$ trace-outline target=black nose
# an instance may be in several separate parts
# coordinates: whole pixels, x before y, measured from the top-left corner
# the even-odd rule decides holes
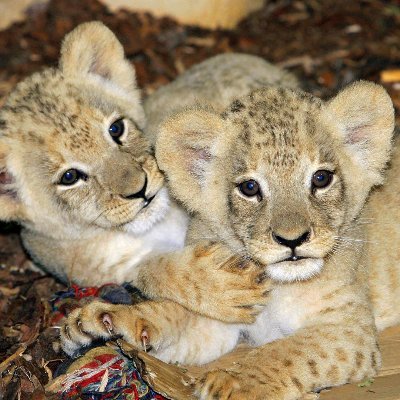
[[[147,200],[146,197],[145,193],[147,188],[147,177],[146,175],[144,184],[141,190],[138,192],[128,195],[123,195],[122,197],[126,199],[131,199],[142,198],[146,200]]]
[[[278,243],[282,245],[290,248],[293,250],[297,247],[301,245],[303,243],[309,240],[311,233],[312,232],[309,231],[305,232],[300,236],[294,239],[287,239],[281,236],[276,235],[273,231],[272,235],[273,239]]]

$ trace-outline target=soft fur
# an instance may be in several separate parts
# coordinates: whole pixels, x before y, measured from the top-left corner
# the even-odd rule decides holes
[[[270,86],[276,86],[284,88],[299,88],[299,83],[294,75],[271,64],[259,57],[245,54],[229,53],[215,56],[192,67],[171,83],[160,88],[144,101],[144,107],[147,120],[145,129],[146,137],[154,144],[158,134],[160,124],[171,114],[183,108],[200,104],[212,105],[214,110],[223,110],[236,98],[244,95],[255,89]]]
[[[135,265],[151,252],[182,248],[188,218],[175,206],[170,207],[162,176],[159,171],[149,143],[142,134],[145,120],[133,68],[125,58],[122,47],[112,32],[101,23],[94,22],[81,25],[68,35],[63,42],[59,68],[36,73],[17,85],[1,111],[1,166],[3,179],[0,195],[0,219],[15,220],[23,225],[22,237],[26,247],[36,261],[63,280],[73,280],[83,284],[93,284],[124,280]],[[74,167],[85,173],[88,178],[70,186],[60,185],[61,174]],[[113,141],[108,131],[110,125],[121,117],[125,122],[125,132],[119,145]],[[157,195],[148,207],[144,208],[144,198],[128,198],[143,188],[147,179],[145,197]],[[164,230],[171,230],[171,235],[167,237]]]
[[[367,82],[359,82],[347,87],[328,103],[298,91],[278,88],[264,88],[236,100],[222,113],[196,107],[174,115],[162,125],[157,143],[157,158],[160,166],[166,173],[172,192],[193,214],[187,243],[194,243],[205,238],[223,243],[235,253],[266,267],[266,273],[274,282],[267,304],[254,324],[245,325],[225,324],[192,313],[172,302],[149,302],[134,306],[119,306],[95,302],[73,312],[62,332],[63,345],[69,350],[90,343],[93,337],[109,338],[117,334],[136,346],[151,345],[153,355],[172,362],[203,363],[231,350],[241,338],[256,347],[233,362],[231,357],[224,370],[205,367],[204,377],[197,384],[197,394],[202,399],[297,399],[308,391],[360,380],[375,374],[380,364],[380,355],[376,339],[376,326],[381,329],[400,320],[400,271],[396,252],[381,245],[382,241],[399,242],[396,174],[400,166],[399,151],[395,155],[387,186],[373,194],[367,206],[363,209],[371,188],[383,182],[383,173],[390,154],[394,124],[393,105],[383,87]],[[237,186],[248,179],[257,179],[261,189],[261,197],[246,197]],[[333,179],[327,187],[320,189],[311,186],[313,174],[320,170],[333,171]],[[293,250],[274,238],[278,237],[293,241],[306,233],[305,239]],[[184,280],[174,289],[178,291],[189,282]]]
[[[254,266],[238,273],[231,266],[241,261],[229,249],[218,244],[211,247],[207,235],[202,242],[180,251],[184,244],[188,221],[186,213],[169,199],[162,175],[158,169],[151,146],[142,133],[145,121],[133,68],[125,58],[121,44],[110,30],[97,21],[80,25],[66,37],[62,45],[59,67],[37,73],[18,84],[0,113],[0,219],[21,223],[23,243],[37,263],[63,280],[89,285],[129,281],[153,298],[168,298],[209,316],[227,321],[244,322],[254,320],[255,306],[266,301],[264,293],[268,286],[268,281],[256,281],[261,270]],[[232,54],[215,57],[188,71],[174,83],[162,89],[145,102],[151,123],[147,127],[150,137],[161,115],[166,115],[178,106],[188,106],[197,101],[194,92],[200,101],[211,97],[219,108],[227,105],[230,96],[267,84],[296,85],[296,80],[291,75],[254,56]],[[85,173],[86,177],[69,186],[60,184],[61,176],[72,167]],[[108,130],[111,124],[121,118],[125,124],[125,132],[117,144],[111,137]],[[224,85],[216,87],[209,82],[218,82],[226,73]],[[188,281],[184,288],[174,290],[184,279]],[[156,257],[162,253],[169,253],[167,257]],[[154,197],[153,201],[145,207],[147,200]]]

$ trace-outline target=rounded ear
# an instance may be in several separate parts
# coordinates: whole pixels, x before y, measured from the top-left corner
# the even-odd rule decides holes
[[[382,174],[390,155],[394,125],[394,109],[391,99],[383,87],[371,82],[359,81],[347,87],[328,103],[327,108],[339,129],[339,133],[351,158],[361,167],[370,186],[382,183]]]
[[[125,57],[123,47],[111,30],[102,23],[98,21],[94,21],[81,24],[65,36],[61,47],[60,68],[65,75],[74,76],[84,76],[88,74],[96,75],[114,84],[130,93],[137,90],[135,71],[133,67]]]
[[[186,205],[189,210],[194,211],[201,209],[204,205],[202,193],[208,178],[212,173],[212,167],[216,159],[221,157],[226,147],[226,141],[222,141],[223,133],[223,124],[227,123],[219,115],[213,112],[197,109],[191,109],[179,113],[166,119],[160,128],[156,144],[156,159],[161,170],[165,172],[172,192],[177,199]]]
[[[15,180],[11,173],[8,171],[6,163],[8,152],[8,146],[0,140],[0,220],[5,221],[22,221],[25,217],[25,208],[18,196],[16,184]]]

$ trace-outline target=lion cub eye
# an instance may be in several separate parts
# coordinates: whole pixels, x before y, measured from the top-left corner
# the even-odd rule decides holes
[[[87,175],[80,171],[76,169],[70,169],[65,172],[62,176],[60,180],[59,184],[63,185],[68,186],[75,184],[78,180],[82,179],[85,180],[87,179]]]
[[[312,181],[312,190],[325,188],[329,186],[332,181],[333,177],[333,172],[326,170],[318,170],[313,174]]]
[[[124,133],[125,129],[125,125],[123,119],[118,119],[120,120],[117,120],[111,124],[108,130],[110,135],[115,142],[120,145],[122,144],[120,140],[120,138]]]
[[[253,180],[249,180],[243,182],[238,185],[238,187],[241,193],[247,197],[252,197],[257,196],[261,197],[260,187],[257,181]]]

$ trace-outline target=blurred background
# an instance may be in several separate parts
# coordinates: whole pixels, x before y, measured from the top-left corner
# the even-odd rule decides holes
[[[12,87],[24,77],[46,66],[56,66],[62,37],[80,23],[92,20],[101,20],[114,31],[123,44],[128,58],[136,68],[139,84],[145,95],[169,82],[192,65],[218,53],[239,52],[255,54],[291,70],[300,78],[305,89],[326,99],[348,83],[358,79],[368,79],[384,85],[389,92],[397,109],[397,119],[399,123],[400,95],[400,2],[396,0],[140,0],[0,0],[0,107]],[[19,366],[0,380],[0,399],[44,399],[43,387],[62,358],[55,347],[49,346],[59,334],[48,326],[50,312],[48,300],[55,291],[66,288],[51,277],[40,273],[27,258],[19,243],[18,227],[11,225],[0,225],[0,376],[5,370],[4,361],[24,352],[24,357],[18,357]]]
[[[0,0],[0,101],[18,80],[45,65],[54,65],[57,61],[61,38],[79,23],[95,19],[103,21],[114,31],[122,42],[128,57],[136,67],[140,86],[148,93],[168,82],[191,65],[218,53],[235,51],[256,54],[294,71],[304,82],[305,88],[323,97],[329,96],[339,88],[356,79],[370,79],[386,85],[395,102],[399,107],[400,55],[400,2],[396,0],[179,0]]]

